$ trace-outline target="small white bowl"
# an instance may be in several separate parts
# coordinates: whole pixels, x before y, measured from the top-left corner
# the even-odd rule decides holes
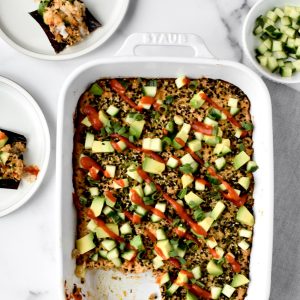
[[[266,14],[267,11],[271,10],[276,7],[283,7],[287,5],[296,6],[300,6],[299,0],[260,0],[253,6],[246,17],[243,27],[243,45],[244,51],[252,63],[259,72],[264,76],[273,81],[285,84],[300,83],[300,72],[295,73],[290,77],[282,77],[277,73],[272,73],[260,65],[257,61],[255,57],[256,56],[255,49],[259,44],[258,37],[252,33],[255,25],[255,21],[258,16]]]

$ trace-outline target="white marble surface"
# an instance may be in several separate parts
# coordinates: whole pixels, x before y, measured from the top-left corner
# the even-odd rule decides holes
[[[125,19],[113,37],[100,48],[88,55],[71,61],[59,62],[40,61],[23,55],[17,52],[0,40],[0,75],[7,77],[17,82],[32,94],[44,112],[50,128],[52,143],[52,152],[48,173],[38,193],[23,207],[10,215],[0,219],[0,299],[13,300],[57,300],[57,281],[55,277],[57,272],[57,259],[56,255],[57,237],[55,229],[57,222],[57,218],[55,210],[55,159],[56,117],[57,101],[60,88],[66,76],[76,67],[82,63],[99,57],[112,56],[119,48],[126,37],[132,32],[191,32],[201,35],[211,52],[217,57],[237,61],[243,61],[244,57],[240,42],[242,23],[247,12],[256,0],[212,0],[208,1],[200,0],[131,0],[130,6]],[[273,93],[286,88],[279,85],[268,83]],[[299,94],[292,93],[293,97],[299,97]]]

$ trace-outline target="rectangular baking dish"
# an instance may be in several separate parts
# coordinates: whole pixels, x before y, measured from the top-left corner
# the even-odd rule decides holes
[[[88,272],[86,283],[82,286],[74,275],[75,261],[71,258],[71,253],[74,246],[76,227],[76,218],[72,200],[72,175],[73,125],[73,116],[78,99],[90,83],[99,78],[134,77],[162,78],[175,77],[184,74],[191,78],[206,77],[225,80],[239,87],[249,97],[251,104],[251,113],[255,129],[253,134],[255,159],[259,166],[259,170],[255,173],[254,210],[256,220],[250,266],[250,283],[246,300],[268,299],[270,291],[273,230],[273,148],[271,103],[268,91],[264,83],[253,71],[238,63],[213,58],[199,37],[192,34],[140,33],[129,36],[116,56],[90,62],[78,68],[66,79],[60,94],[58,110],[57,139],[57,186],[58,198],[60,250],[60,299],[64,299],[66,290],[71,291],[75,283],[81,286],[86,295],[86,299],[112,300],[117,299],[126,299],[147,300],[152,293],[160,294],[158,287],[149,273],[138,276],[127,276],[113,272],[94,271]],[[191,58],[169,57],[143,57],[135,55],[135,48],[140,45],[147,46],[186,46],[194,48],[195,56]]]

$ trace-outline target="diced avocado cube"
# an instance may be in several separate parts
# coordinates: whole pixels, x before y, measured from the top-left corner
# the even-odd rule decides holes
[[[206,217],[200,222],[198,224],[207,232],[210,228],[214,221],[215,220],[211,217],[208,216]]]
[[[215,146],[219,143],[221,142],[222,138],[218,136],[211,136],[205,135],[203,136],[203,140],[207,145],[211,146]]]
[[[142,144],[142,148],[147,150],[151,150],[151,138],[144,138]]]
[[[230,113],[233,117],[234,116],[240,111],[240,108],[236,108],[232,107],[230,109]]]
[[[167,272],[163,274],[159,277],[159,285],[161,286],[170,281],[170,277],[168,272]]]
[[[114,149],[111,144],[110,141],[94,141],[92,145],[92,153],[110,153],[114,152]]]
[[[128,167],[127,170],[126,174],[133,179],[140,183],[144,182],[143,181],[142,177],[139,175],[136,169],[136,166],[134,165],[132,165]]]
[[[137,206],[135,210],[135,212],[139,215],[143,217],[144,216],[147,214],[147,210],[140,206]]]
[[[200,150],[202,146],[201,143],[202,142],[197,139],[196,139],[194,140],[193,140],[189,142],[188,143],[188,147],[194,152],[196,152]]]
[[[107,255],[108,251],[106,250],[99,250],[99,252],[98,252],[101,257],[107,259]]]
[[[132,229],[130,225],[130,223],[124,223],[120,228],[120,233],[123,235],[131,234],[132,233]]]
[[[113,182],[113,188],[116,189],[120,189],[125,188],[129,186],[129,182],[127,178],[123,178],[125,179],[121,179],[115,180]]]
[[[155,138],[151,139],[151,145],[150,150],[151,150],[155,152],[161,152],[162,150],[162,140],[159,138]]]
[[[106,111],[108,115],[113,116],[113,117],[117,115],[120,110],[120,109],[113,105],[110,105]]]
[[[113,178],[115,177],[116,167],[117,166],[110,165],[106,165],[105,170],[107,176],[108,174],[109,178]]]
[[[82,124],[88,127],[91,127],[92,124],[91,123],[88,118],[89,117],[85,117],[81,122],[81,124]]]
[[[129,133],[131,135],[137,138],[138,139],[139,139],[142,133],[145,123],[145,121],[144,120],[136,121],[138,120],[134,121],[130,124]]]
[[[238,99],[234,98],[229,98],[228,102],[228,106],[236,108],[238,105]]]
[[[184,121],[183,117],[179,115],[175,115],[173,119],[175,123],[175,124],[179,125],[183,125]]]
[[[194,95],[193,96],[190,101],[190,106],[195,109],[201,108],[200,107],[204,104],[205,100],[202,99],[199,93],[198,93]]]
[[[245,229],[240,229],[239,232],[239,236],[247,238],[251,238],[252,236],[252,231]]]
[[[110,121],[108,116],[103,112],[105,111],[100,110],[99,113],[99,118],[101,122],[105,127],[110,125]]]
[[[94,220],[90,220],[88,224],[87,225],[87,229],[93,232],[95,232],[97,227],[97,225]]]
[[[193,294],[189,291],[188,291],[186,295],[186,300],[196,300],[199,298]]]
[[[110,237],[106,232],[105,230],[100,227],[97,227],[95,230],[97,237],[97,238],[101,239],[99,238],[110,238]],[[119,235],[119,229],[117,224],[111,223],[107,223],[106,226],[113,232],[118,235]]]
[[[94,237],[94,234],[92,233],[88,233],[88,234],[81,238],[77,240],[76,241],[76,249],[80,252],[78,253],[83,254],[95,248],[96,246],[93,241]]]
[[[199,206],[203,201],[203,199],[201,198],[193,192],[191,190],[189,193],[184,196],[184,198],[186,202],[191,208],[195,208],[199,207]]]
[[[130,245],[136,249],[140,251],[145,249],[144,248],[144,247],[142,239],[140,235],[136,235],[136,237],[135,235],[131,241],[130,240]]]
[[[94,262],[98,261],[98,255],[99,257],[98,253],[96,253],[94,254],[90,257],[92,261],[96,261]]]
[[[204,180],[198,179],[196,179],[195,182],[195,190],[200,191],[204,191],[205,189],[205,185],[203,181]]]
[[[188,84],[190,80],[184,75],[183,76],[179,76],[175,81],[175,83],[178,89],[179,89],[184,86]]]
[[[224,251],[222,248],[217,246],[215,249],[217,254],[219,257],[220,258],[222,258],[223,257],[225,252]]]
[[[127,251],[122,254],[121,255],[122,258],[128,261],[130,261],[135,257],[136,253],[137,252],[133,250],[129,250]]]
[[[241,223],[249,226],[253,226],[254,224],[254,218],[253,216],[245,206],[241,206],[238,211],[236,217],[237,220]]]
[[[249,177],[242,177],[240,178],[239,178],[238,182],[245,190],[249,190],[248,189],[250,185],[250,181],[251,181]]]
[[[225,284],[222,290],[222,295],[223,293],[226,297],[230,298],[235,291],[235,288],[234,288],[227,284]]]
[[[212,249],[216,247],[217,245],[217,243],[214,237],[211,237],[207,239],[206,242],[207,246]]]
[[[165,169],[165,164],[153,159],[149,157],[145,157],[144,161],[143,159],[142,167],[144,171],[149,173],[156,174],[160,175]]]
[[[108,215],[114,211],[110,206],[105,206],[103,210],[103,214],[107,216]],[[108,201],[110,201],[111,200],[106,199],[106,202],[110,204],[112,203]],[[114,205],[113,203],[112,206]]]
[[[246,172],[255,172],[258,168],[258,164],[257,166],[256,162],[252,161],[249,161],[247,164],[246,170],[248,171]]]
[[[237,170],[244,165],[249,161],[250,161],[250,156],[248,156],[246,152],[242,151],[234,157],[233,162],[234,169]]]
[[[167,239],[167,237],[163,229],[157,229],[156,232],[156,237],[158,241]]]
[[[94,143],[94,134],[93,134],[89,132],[86,133],[85,145],[85,149],[92,149],[93,141]]]
[[[156,269],[156,270],[160,268],[164,265],[164,263],[161,257],[160,256],[156,256],[152,261],[154,269]]]
[[[91,187],[90,186],[89,191],[92,197],[93,196],[99,196],[99,188],[97,187]]]
[[[203,122],[204,124],[216,127],[217,125],[218,127],[218,122],[208,117],[205,117],[204,121]]]
[[[246,250],[251,246],[244,240],[242,240],[242,241],[238,243],[238,245],[242,250]]]
[[[212,286],[211,289],[211,297],[213,300],[215,299],[219,299],[220,295],[221,295],[222,289],[221,287]]]
[[[183,174],[183,177],[182,175],[181,180],[183,187],[184,188],[188,187],[189,185],[193,183],[194,179],[194,177],[190,174]]]
[[[231,286],[234,288],[236,288],[249,283],[249,279],[245,276],[242,274],[235,274],[231,283]]]
[[[116,267],[120,267],[122,264],[122,262],[120,258],[118,257],[119,258],[115,258],[111,259],[111,261]]]
[[[228,143],[227,145],[226,140],[227,139],[223,139],[222,142],[222,143],[217,144],[214,149],[213,153],[219,156],[223,156],[231,152],[230,145],[230,143],[228,147]],[[223,142],[225,140],[224,144]]]
[[[119,252],[118,248],[115,248],[111,250],[107,253],[107,258],[108,260],[112,260],[118,258],[119,256]]]
[[[91,91],[89,92],[96,96],[101,96],[103,93],[103,89],[96,83],[94,83],[91,87],[89,91]]]
[[[204,135],[202,133],[198,132],[195,131],[194,134],[196,139],[200,141],[203,140]]]
[[[105,250],[110,251],[116,247],[116,242],[114,240],[110,239],[105,239],[107,240],[103,240],[101,243],[101,244]]]
[[[223,270],[221,265],[216,264],[214,260],[210,260],[208,264],[207,265],[207,272],[211,275],[216,276],[216,277],[221,275],[223,274]]]
[[[155,184],[152,183],[148,184],[150,183],[145,183],[144,190],[144,195],[147,196],[148,196],[154,193],[156,190]]]
[[[176,168],[178,166],[179,162],[178,160],[173,157],[170,157],[167,162],[167,166],[169,166],[171,168]]]
[[[172,245],[170,243],[168,239],[164,239],[166,240],[161,240],[157,242],[156,246],[161,250],[164,257],[162,258],[166,259],[169,259],[170,257],[170,253],[172,249]],[[158,255],[160,254],[158,253],[157,253]]]
[[[1,160],[4,165],[5,165],[8,160],[10,156],[10,153],[8,152],[0,152],[0,162]]]
[[[168,290],[166,292],[166,293],[168,296],[172,296],[177,290],[180,286],[174,283],[168,288]]]
[[[103,197],[97,196],[95,197],[94,197],[90,208],[93,212],[96,218],[97,217],[101,214],[105,201],[105,198]]]
[[[144,197],[144,193],[142,185],[140,185],[132,187],[132,191],[133,190],[142,198]],[[130,190],[129,194],[130,200],[132,196],[132,192]]]
[[[145,96],[154,97],[155,97],[155,96],[157,92],[157,87],[155,86],[143,86],[143,88],[142,89]]]
[[[200,266],[198,266],[194,267],[191,271],[193,273],[194,277],[196,280],[200,278],[201,278],[201,270]]]
[[[166,203],[164,202],[158,202],[155,206],[155,208],[161,211],[161,212],[165,212],[166,208]],[[152,214],[151,217],[151,221],[153,222],[157,222],[161,220],[162,219],[158,216],[154,214]]]
[[[210,215],[211,215],[211,217],[215,220],[217,220],[220,216],[224,210],[226,206],[225,205],[222,201],[218,201],[215,206]]]
[[[217,159],[216,158],[215,163],[217,170],[220,170],[224,168],[226,164],[226,161],[224,157],[221,157]]]

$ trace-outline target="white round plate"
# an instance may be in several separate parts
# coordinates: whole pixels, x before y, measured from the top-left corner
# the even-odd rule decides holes
[[[28,13],[37,9],[38,5],[34,0],[0,0],[0,35],[6,42],[19,51],[25,54],[36,58],[50,60],[63,60],[75,58],[85,54],[93,50],[105,42],[115,31],[123,19],[128,8],[129,0],[85,0],[84,2],[89,10],[102,25],[81,42],[76,45],[67,48],[59,54],[55,53],[46,35],[40,26]]]
[[[24,155],[24,160],[27,165],[37,165],[40,170],[36,181],[30,183],[22,180],[17,190],[0,189],[0,217],[9,214],[27,202],[40,186],[46,173],[50,155],[50,139],[49,130],[44,115],[35,101],[28,92],[12,81],[0,76],[0,101],[1,105],[0,114],[0,128],[15,132],[24,135],[27,140],[27,150]]]

